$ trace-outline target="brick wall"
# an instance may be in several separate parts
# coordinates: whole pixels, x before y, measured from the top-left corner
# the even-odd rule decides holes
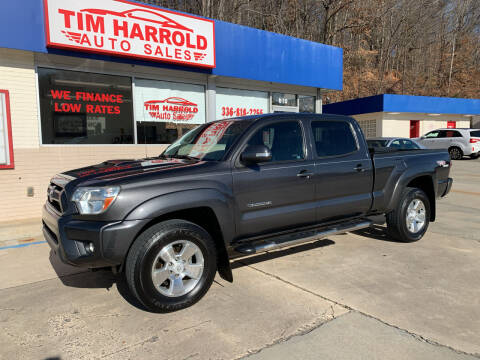
[[[66,170],[94,164],[110,159],[116,159],[141,158],[146,156],[145,146],[137,145],[129,145],[125,146],[72,146],[68,147],[60,146],[38,147],[34,149],[15,149],[15,170],[0,170],[0,192],[1,196],[0,207],[0,222],[41,216],[41,209],[46,197],[46,190],[50,179],[53,175]],[[166,147],[161,145],[155,146],[149,145],[148,150],[148,156],[158,155]],[[34,197],[28,197],[26,189],[30,186],[34,187]]]

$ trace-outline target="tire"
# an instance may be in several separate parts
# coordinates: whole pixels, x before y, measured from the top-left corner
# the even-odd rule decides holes
[[[470,155],[470,158],[473,159],[478,159],[480,155],[479,153],[474,154]]]
[[[162,313],[176,311],[193,305],[203,297],[212,284],[217,268],[216,250],[214,242],[208,232],[196,224],[182,220],[169,220],[154,225],[146,230],[136,239],[127,256],[125,268],[125,275],[128,286],[133,295],[150,311]]]
[[[403,242],[414,242],[420,240],[424,235],[428,228],[430,217],[430,202],[427,195],[421,189],[408,187],[403,191],[396,208],[386,216],[387,224],[387,229],[390,236],[396,240]],[[423,224],[417,222],[417,220],[422,218],[420,215],[423,207]]]
[[[463,157],[463,152],[460,148],[456,147],[452,147],[448,149],[450,156],[450,158],[453,160],[461,160]]]

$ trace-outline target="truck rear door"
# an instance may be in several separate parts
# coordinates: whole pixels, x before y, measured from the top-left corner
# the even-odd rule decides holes
[[[372,200],[373,176],[373,164],[361,132],[357,124],[351,118],[334,117],[330,119],[313,119],[310,124],[315,166],[315,177],[314,175],[316,197],[317,221],[321,222],[357,216],[367,213],[371,206]]]

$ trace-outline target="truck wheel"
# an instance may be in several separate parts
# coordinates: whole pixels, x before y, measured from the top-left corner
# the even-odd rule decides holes
[[[407,187],[403,192],[395,210],[387,214],[386,218],[387,222],[387,228],[390,236],[397,240],[404,242],[412,242],[420,240],[427,230],[430,218],[430,203],[426,193],[419,189]]]
[[[142,304],[149,310],[155,312],[171,312],[191,306],[203,297],[212,284],[216,271],[216,249],[209,233],[196,224],[182,220],[169,220],[157,224],[147,229],[138,237],[132,246],[126,259],[125,274],[128,285],[131,291]]]
[[[452,160],[461,160],[463,157],[463,153],[461,149],[457,147],[452,147],[448,149],[450,156]]]

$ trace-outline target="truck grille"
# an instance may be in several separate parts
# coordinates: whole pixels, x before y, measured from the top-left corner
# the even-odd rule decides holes
[[[49,186],[47,192],[47,200],[50,205],[59,213],[62,214],[64,211],[64,206],[66,203],[66,198],[64,190],[64,188],[59,185],[52,182]]]

